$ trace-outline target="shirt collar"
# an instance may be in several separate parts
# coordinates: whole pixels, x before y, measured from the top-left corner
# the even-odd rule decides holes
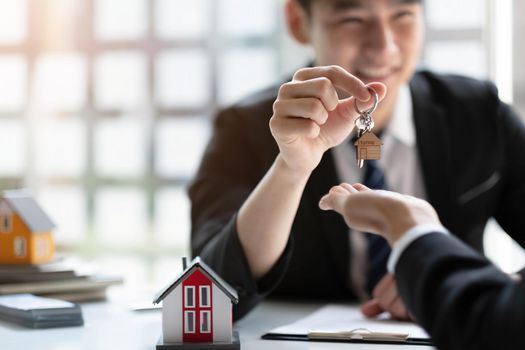
[[[395,107],[390,121],[385,131],[392,136],[403,143],[408,146],[415,146],[415,128],[413,120],[412,96],[408,85],[404,85],[400,87]]]

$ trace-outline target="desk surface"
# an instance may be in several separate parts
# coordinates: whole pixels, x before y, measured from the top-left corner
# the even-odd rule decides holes
[[[139,311],[131,311],[128,303],[113,297],[107,302],[90,303],[82,305],[85,322],[84,327],[79,327],[37,330],[28,329],[0,321],[0,349],[5,350],[33,349],[38,350],[68,350],[83,349],[87,350],[116,349],[134,350],[139,349],[154,349],[161,330],[161,310]],[[245,318],[235,324],[235,328],[239,331],[241,339],[241,348],[245,350],[266,349],[276,350],[285,349],[364,349],[368,348],[377,350],[390,349],[397,349],[428,350],[434,348],[425,346],[379,345],[331,343],[318,343],[283,341],[261,340],[260,336],[267,331],[278,326],[286,324],[305,316],[323,305],[319,304],[294,304],[282,302],[270,301],[260,305]]]

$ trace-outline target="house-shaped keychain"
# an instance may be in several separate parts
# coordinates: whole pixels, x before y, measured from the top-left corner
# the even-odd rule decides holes
[[[51,230],[55,228],[54,224],[30,194],[27,190],[10,190],[3,192],[0,198],[0,264],[37,264],[46,263],[52,261],[54,257],[55,246]]]
[[[232,331],[233,322],[232,317],[232,303],[238,303],[238,297],[236,291],[223,280],[208,266],[198,256],[187,266],[183,257],[183,270],[181,274],[158,293],[155,297],[153,303],[155,304],[163,302],[162,313],[162,335],[157,344],[157,349],[240,349],[238,333]]]
[[[374,133],[367,131],[369,132],[364,132],[362,136],[357,139],[354,144],[356,147],[356,155],[357,159],[368,160],[376,160],[380,159],[381,153],[381,147],[383,143]]]

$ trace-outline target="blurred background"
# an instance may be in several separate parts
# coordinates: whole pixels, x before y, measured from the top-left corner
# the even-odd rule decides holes
[[[161,276],[179,265],[178,257],[189,254],[189,203],[185,192],[209,138],[214,111],[291,74],[310,59],[310,51],[293,43],[288,37],[282,21],[282,0],[0,0],[0,190],[28,186],[57,224],[56,238],[59,252],[71,252],[87,258],[96,258],[129,273],[129,278],[143,281]],[[525,13],[525,0],[426,0],[427,40],[422,65],[442,71],[454,72],[494,81],[498,85],[502,99],[513,104],[525,118],[525,49],[522,41],[525,27],[518,14]],[[488,229],[489,255],[510,272],[525,264],[523,252],[491,222]]]

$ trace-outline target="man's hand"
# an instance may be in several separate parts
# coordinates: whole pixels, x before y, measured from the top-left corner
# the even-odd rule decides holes
[[[361,306],[361,311],[367,318],[375,317],[386,311],[390,313],[395,318],[401,320],[412,320],[412,319],[399,295],[393,274],[387,273],[376,286],[373,291],[373,298]]]
[[[434,209],[428,202],[409,196],[387,191],[377,190],[373,191],[361,184],[351,185],[344,183],[333,188],[320,200],[319,207],[324,210],[335,210],[343,216],[348,226],[359,231],[380,234],[392,245],[407,231],[420,224],[440,224],[438,217]],[[361,310],[366,317],[374,317],[385,311],[389,312],[393,317],[404,320],[411,319],[399,295],[393,274],[386,274],[373,290],[373,299],[362,305]]]
[[[322,210],[334,210],[343,216],[348,226],[359,231],[374,233],[382,236],[392,245],[408,230],[420,224],[441,224],[433,207],[426,201],[410,196],[383,190],[372,190],[361,184],[351,185],[345,183],[334,187],[320,200],[319,205]]]
[[[354,108],[355,99],[360,100],[359,109],[364,110],[370,107],[373,103],[370,92],[365,84],[342,68],[337,66],[303,68],[296,72],[292,81],[282,85],[273,106],[273,115],[270,121],[271,132],[277,143],[280,150],[280,156],[289,170],[302,174],[309,174],[319,163],[325,151],[341,143],[353,130],[355,118],[358,116]],[[386,96],[386,86],[381,83],[371,83],[370,86],[378,93],[380,100]],[[339,100],[338,91],[350,97]]]

